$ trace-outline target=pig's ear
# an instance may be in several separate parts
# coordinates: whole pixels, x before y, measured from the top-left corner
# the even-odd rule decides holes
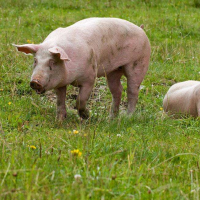
[[[22,52],[26,54],[32,54],[37,52],[39,48],[39,45],[35,44],[31,44],[17,45],[13,44],[13,47],[14,45],[17,49],[17,50]]]
[[[68,56],[62,48],[58,47],[54,47],[49,49],[48,49],[50,53],[58,55],[60,59],[66,61],[70,61],[69,57]]]

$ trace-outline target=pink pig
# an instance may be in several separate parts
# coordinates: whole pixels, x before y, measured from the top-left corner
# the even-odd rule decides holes
[[[121,76],[125,75],[127,79],[128,115],[134,112],[138,97],[139,89],[140,85],[143,80],[148,68],[150,57],[150,43],[143,29],[125,20],[114,18],[89,18],[80,21],[66,28],[59,28],[49,34],[45,40],[40,44],[33,44],[15,45],[19,51],[34,55],[34,68],[30,84],[31,88],[35,90],[39,94],[43,93],[48,90],[55,89],[57,97],[57,118],[62,121],[66,116],[66,109],[65,102],[67,85],[71,84],[80,88],[76,104],[79,115],[83,118],[89,118],[89,113],[85,106],[92,91],[96,77],[106,76],[109,88],[112,94],[112,98],[111,117],[115,117],[118,114],[122,91],[122,86],[120,80]]]

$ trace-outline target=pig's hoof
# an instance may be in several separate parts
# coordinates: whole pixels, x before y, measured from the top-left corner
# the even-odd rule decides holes
[[[79,115],[82,119],[88,119],[89,117],[89,112],[86,108],[86,110],[80,110],[78,111]]]
[[[111,111],[110,114],[110,119],[114,119],[119,115],[119,111],[114,111],[116,112]]]

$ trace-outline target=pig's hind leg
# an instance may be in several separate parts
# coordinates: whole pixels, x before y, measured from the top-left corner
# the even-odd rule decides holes
[[[124,73],[127,79],[127,89],[128,105],[128,109],[127,111],[130,115],[134,113],[137,101],[138,101],[138,97],[140,85],[143,80],[146,73],[148,69],[149,59],[147,58],[142,58],[144,59],[140,59],[134,62],[124,66]]]
[[[113,118],[117,115],[119,111],[119,107],[121,100],[122,91],[123,89],[121,84],[120,79],[123,74],[122,68],[121,67],[116,70],[112,72],[107,75],[107,80],[110,91],[112,95],[112,103],[110,115],[112,119]]]

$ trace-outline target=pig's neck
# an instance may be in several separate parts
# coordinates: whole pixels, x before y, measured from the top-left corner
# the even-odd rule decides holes
[[[65,81],[66,80],[65,84],[68,85],[75,81],[77,77],[77,72],[78,72],[76,64],[72,61],[68,61],[65,63],[66,73],[66,77]]]

